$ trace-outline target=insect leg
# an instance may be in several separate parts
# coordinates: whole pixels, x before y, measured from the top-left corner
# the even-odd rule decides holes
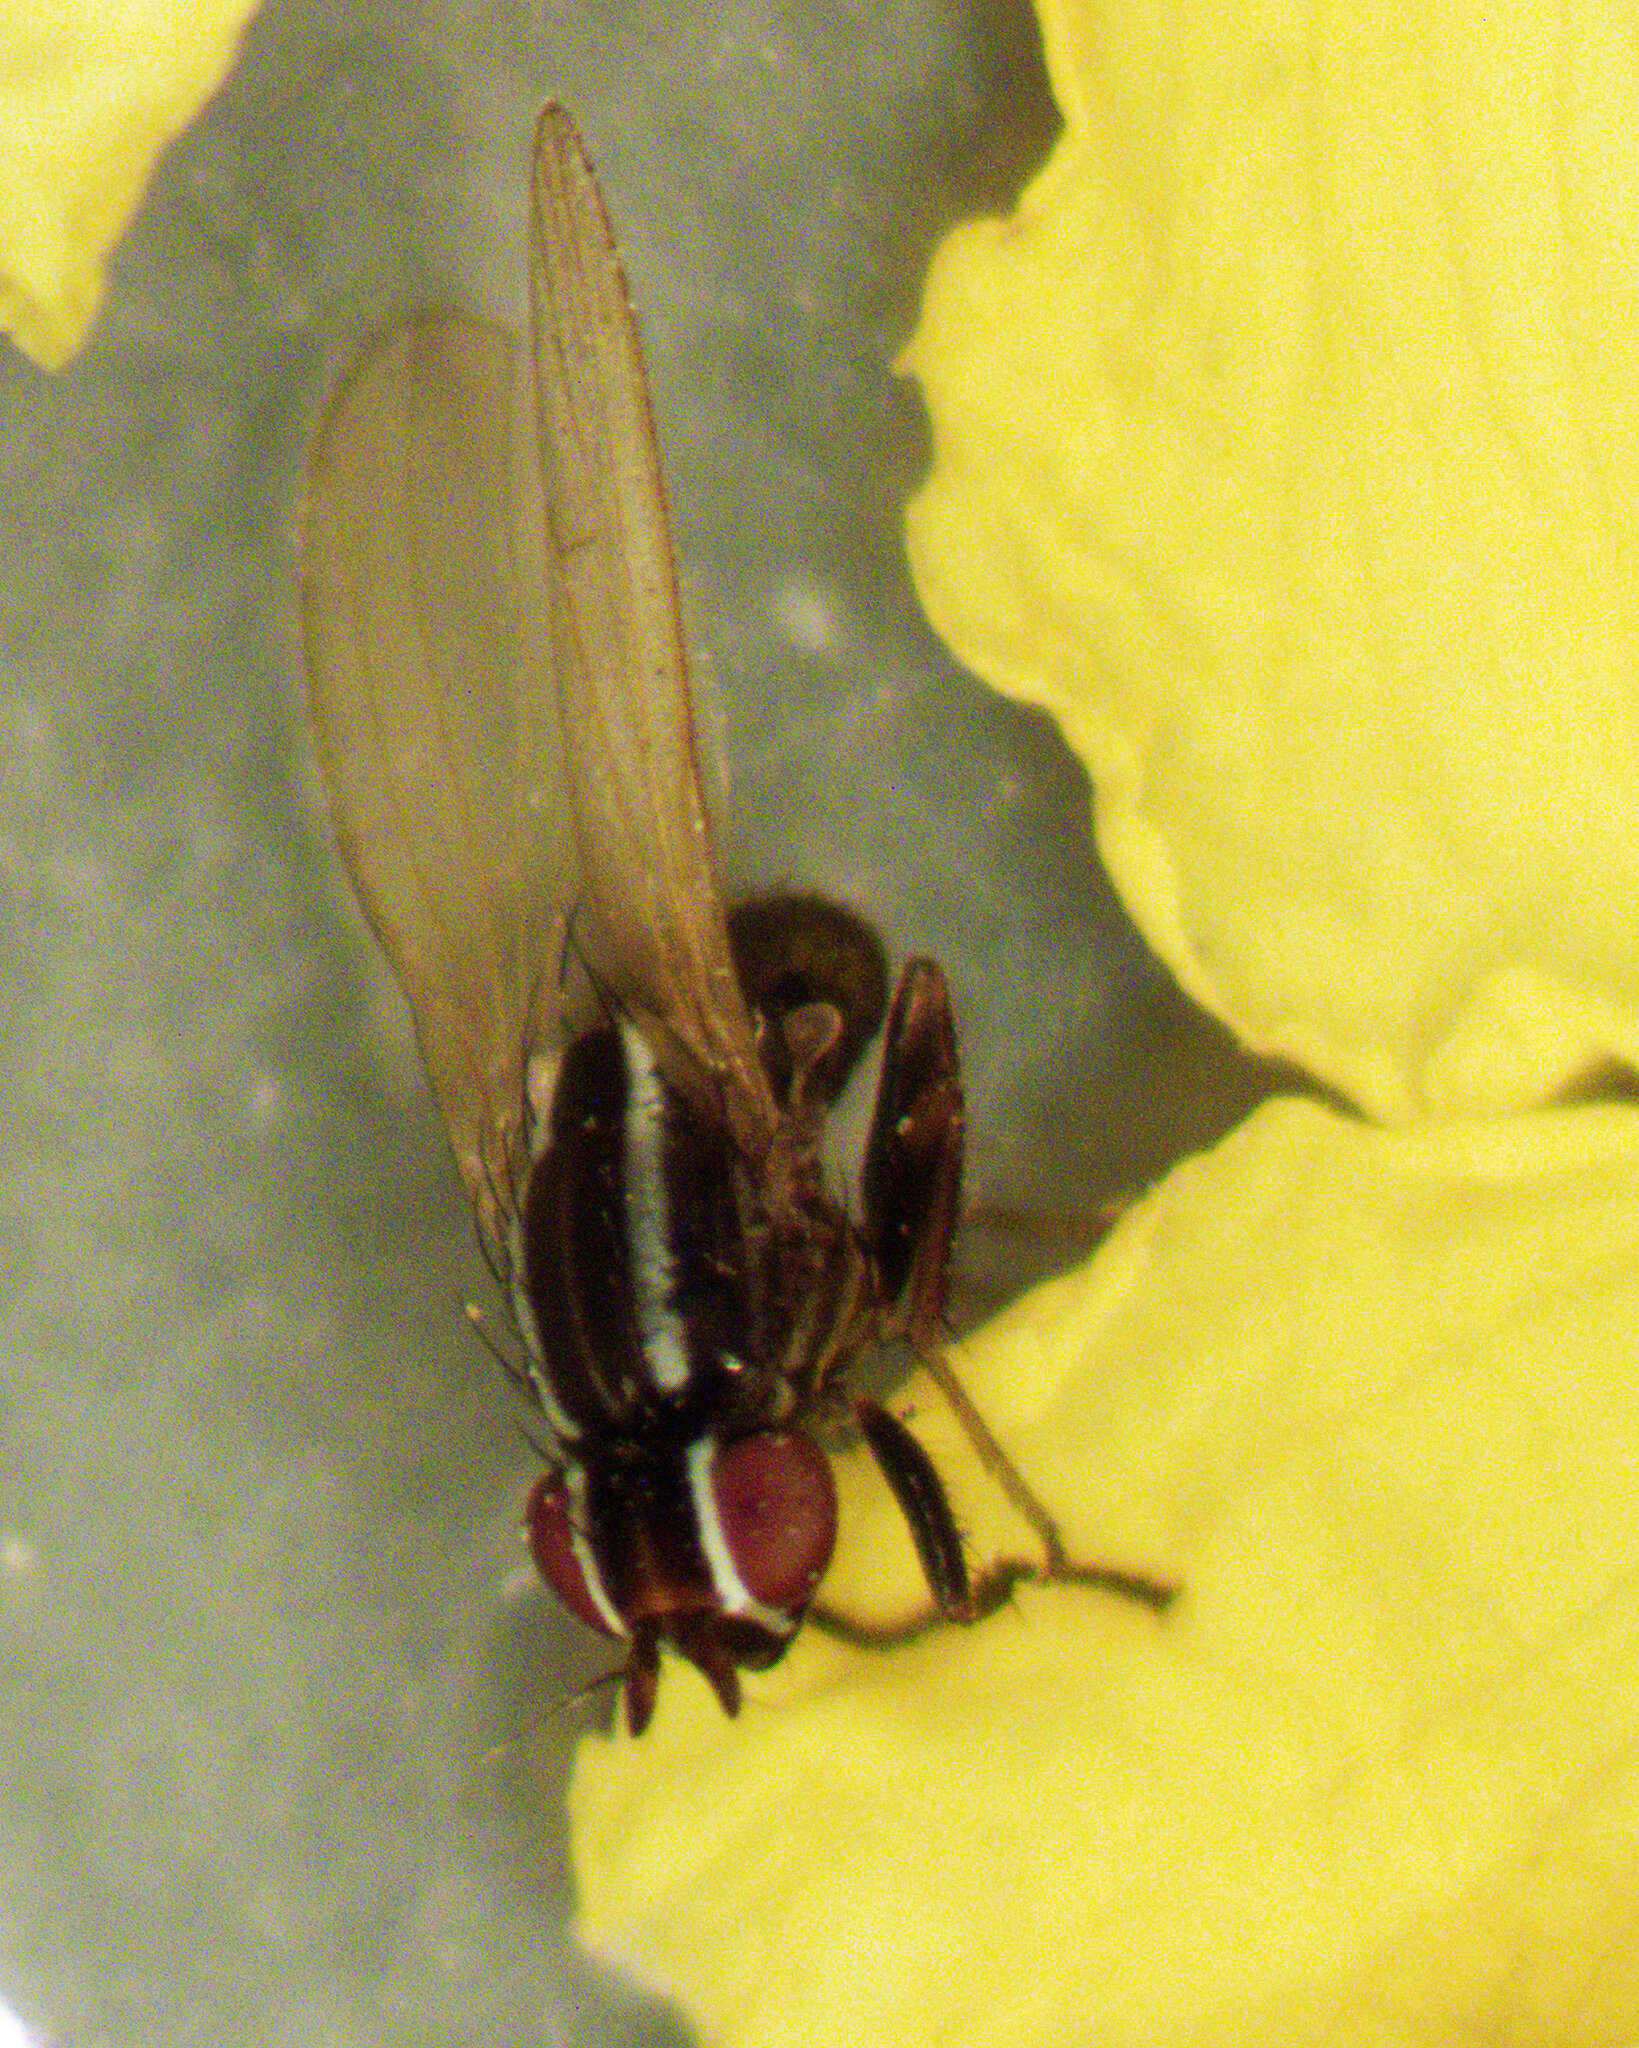
[[[1110,1589],[1160,1610],[1171,1597],[1171,1589],[1137,1575],[1075,1561],[1069,1556],[1058,1524],[1013,1464],[962,1385],[942,1348],[942,1323],[950,1250],[958,1216],[963,1146],[963,1101],[954,1024],[944,975],[932,961],[913,958],[901,972],[888,1019],[881,1079],[862,1176],[865,1236],[876,1265],[889,1335],[903,1337],[934,1379],[985,1466],[1043,1545],[1042,1577]],[[1008,1591],[1018,1583],[1023,1569],[1009,1567]],[[900,1496],[915,1532],[916,1520]]]
[[[902,970],[889,1013],[879,1086],[862,1171],[863,1221],[891,1334],[903,1335],[917,1350],[935,1344],[941,1331],[951,1246],[958,1219],[963,1156],[964,1108],[954,1024],[945,977],[932,960],[912,959]]]
[[[941,1613],[952,1620],[974,1620],[972,1593],[961,1539],[944,1486],[929,1456],[911,1432],[879,1403],[863,1398],[855,1402],[855,1414],[862,1433],[905,1518],[926,1577]]]
[[[835,1640],[856,1648],[887,1649],[905,1646],[958,1618],[976,1623],[987,1619],[1009,1603],[1020,1584],[1039,1581],[1042,1576],[1040,1565],[1017,1559],[998,1559],[977,1576],[970,1584],[970,1611],[964,1618],[948,1615],[932,1602],[900,1618],[878,1621],[861,1619],[818,1601],[808,1610],[808,1622]]]
[[[918,1349],[917,1356],[939,1388],[982,1462],[1021,1516],[1037,1534],[1045,1551],[1047,1577],[1059,1577],[1070,1563],[1058,1524],[1014,1466],[965,1388],[943,1351],[934,1345]]]
[[[856,1648],[898,1648],[950,1621],[973,1623],[986,1619],[1008,1604],[1020,1584],[1048,1581],[1117,1594],[1163,1614],[1176,1596],[1174,1587],[1116,1568],[1082,1563],[1067,1557],[1055,1526],[1004,1455],[953,1373],[949,1374],[960,1400],[959,1416],[970,1416],[1001,1462],[991,1469],[1024,1513],[1015,1486],[1052,1533],[1057,1545],[1045,1565],[1011,1558],[997,1558],[975,1578],[970,1577],[962,1542],[944,1486],[929,1456],[911,1432],[879,1404],[863,1398],[855,1403],[855,1414],[863,1434],[906,1519],[936,1604],[903,1617],[881,1622],[860,1620],[819,1601],[809,1609],[809,1621],[833,1638]]]
[[[1038,1535],[1045,1554],[1044,1567],[1030,1576],[1110,1591],[1150,1607],[1156,1613],[1164,1612],[1175,1596],[1175,1588],[1137,1573],[1076,1560],[1067,1553],[1059,1526],[997,1440],[944,1353],[934,1346],[916,1354],[946,1399],[981,1460],[1020,1515]]]
[[[879,1089],[862,1177],[865,1227],[892,1325],[924,1362],[986,1466],[1043,1543],[1048,1576],[1061,1574],[1068,1558],[1059,1527],[1018,1473],[965,1391],[942,1351],[940,1337],[951,1241],[956,1227],[963,1151],[963,1102],[954,1024],[944,975],[932,961],[913,958],[902,971],[890,1012]]]

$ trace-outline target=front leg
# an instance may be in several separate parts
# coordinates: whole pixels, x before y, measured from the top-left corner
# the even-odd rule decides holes
[[[955,1028],[945,977],[934,961],[916,957],[902,969],[888,1016],[881,1075],[862,1172],[864,1232],[875,1268],[887,1337],[903,1339],[928,1368],[986,1466],[1043,1542],[1049,1577],[1063,1572],[1068,1561],[1058,1526],[1023,1480],[964,1390],[942,1349],[943,1315],[952,1243],[958,1221],[964,1141],[964,1107]],[[936,1596],[948,1614],[958,1606],[930,1564],[920,1516],[910,1508],[893,1466],[867,1425],[868,1438],[913,1527]]]
[[[1108,1588],[1162,1610],[1171,1596],[1171,1589],[1131,1573],[1079,1563],[1069,1556],[1058,1524],[1015,1467],[962,1385],[943,1350],[943,1316],[952,1244],[959,1217],[964,1131],[964,1106],[955,1029],[945,977],[935,962],[917,957],[902,969],[889,1013],[879,1087],[862,1173],[864,1235],[875,1266],[886,1337],[903,1339],[927,1368],[988,1471],[1043,1544],[1045,1578]],[[958,1574],[948,1562],[955,1524],[931,1465],[932,1494],[906,1449],[868,1421],[860,1406],[867,1439],[905,1512],[938,1604],[950,1618],[970,1618],[985,1605],[969,1586],[965,1563]],[[1004,1563],[990,1594],[1003,1599],[1027,1569]]]
[[[899,978],[888,1017],[880,1080],[862,1171],[864,1235],[874,1262],[887,1335],[903,1338],[919,1352],[940,1342],[952,1243],[959,1216],[964,1143],[964,1105],[954,1021],[944,974],[933,961],[921,957],[907,962]]]

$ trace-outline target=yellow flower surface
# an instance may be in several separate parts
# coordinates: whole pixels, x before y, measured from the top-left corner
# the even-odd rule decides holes
[[[102,297],[106,256],[134,213],[159,153],[187,125],[225,74],[256,0],[219,0],[214,6],[181,0],[83,0],[83,4],[46,4],[46,0],[8,0],[0,33],[0,322],[44,367],[59,368],[81,347]]]
[[[904,1651],[853,1651],[808,1632],[729,1724],[692,1670],[668,1662],[652,1730],[583,1744],[570,1802],[587,1939],[680,1994],[706,2041],[755,2048],[812,2044],[1305,2043],[1619,2041],[1639,2034],[1639,1782],[1632,1745],[1639,1714],[1639,1112],[1607,1107],[1383,1133],[1305,1103],[1280,1102],[1177,1171],[1124,1219],[1085,1271],[1033,1293],[962,1352],[962,1369],[1084,1551],[1177,1575],[1184,1591],[1165,1622],[1106,1595],[1037,1586],[974,1630],[939,1629]],[[844,1551],[826,1596],[863,1612],[914,1599],[914,1576],[891,1510],[857,1468],[846,1475]],[[930,1394],[915,1417],[986,1545],[1002,1525],[992,1492],[962,1457]]]
[[[1613,1057],[1639,1058],[1639,721],[1634,680],[1639,486],[1639,81],[1630,11],[1590,0],[1555,9],[1154,9],[1044,0],[1044,38],[1066,132],[1013,218],[958,231],[938,254],[908,360],[933,415],[934,466],[910,520],[913,561],[929,614],[957,652],[1000,688],[1053,710],[1093,776],[1099,845],[1128,906],[1185,986],[1255,1048],[1289,1057],[1383,1118],[1492,1112],[1548,1100]]]
[[[963,1349],[963,1376],[1084,1553],[1178,1581],[1166,1620],[1103,1593],[1036,1585],[985,1624],[870,1653],[807,1632],[730,1725],[694,1673],[669,1664],[650,1734],[583,1744],[570,1800],[584,1936],[679,1996],[706,2040],[733,2048],[809,2043],[1367,2045],[1639,2039],[1639,1514],[1639,1111],[1540,1107],[1613,1060],[1639,1060],[1639,767],[1633,681],[1639,218],[1632,24],[1613,10],[1184,14],[1044,0],[1044,34],[1066,133],[1013,219],[964,228],[939,253],[909,362],[928,393],[936,452],[910,526],[916,576],[936,625],[980,674],[1055,713],[1092,775],[1100,845],[1131,910],[1184,984],[1254,1047],[1295,1059],[1385,1121],[1379,1129],[1299,1101],[1272,1104],[1129,1211],[1085,1271],[1033,1294]],[[843,1547],[825,1597],[862,1615],[905,1612],[919,1597],[908,1541],[859,1462],[845,1473]],[[1027,1547],[930,1394],[909,1396],[980,1555]]]

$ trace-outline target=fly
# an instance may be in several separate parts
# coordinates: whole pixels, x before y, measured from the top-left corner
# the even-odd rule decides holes
[[[860,918],[817,897],[782,895],[724,909],[699,774],[673,557],[648,390],[627,291],[600,189],[570,116],[549,104],[536,132],[531,211],[532,359],[499,329],[464,318],[422,317],[379,342],[338,390],[316,440],[303,536],[302,604],[312,712],[342,853],[361,904],[406,993],[425,1066],[524,1354],[517,1375],[543,1419],[549,1462],[527,1508],[531,1550],[542,1576],[570,1613],[625,1645],[624,1702],[634,1734],[651,1718],[663,1645],[695,1662],[733,1715],[742,1671],[778,1660],[813,1602],[836,1540],[836,1493],[823,1439],[851,1424],[869,1446],[906,1517],[940,1615],[971,1621],[1025,1575],[1087,1578],[1160,1605],[1164,1588],[1069,1562],[1056,1526],[1002,1453],[944,1359],[940,1334],[963,1162],[963,1099],[950,995],[932,960],[909,960],[891,991],[880,944]],[[850,1367],[871,1346],[902,1341],[924,1361],[1045,1550],[1041,1566],[1000,1565],[974,1585],[944,1486],[913,1434],[881,1404],[849,1390]],[[818,1152],[824,1119],[867,1043],[886,1032],[857,1213],[829,1190]]]

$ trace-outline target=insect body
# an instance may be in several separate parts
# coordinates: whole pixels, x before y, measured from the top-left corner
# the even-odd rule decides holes
[[[647,1719],[662,1640],[704,1668],[730,1712],[738,1701],[737,1666],[770,1664],[786,1647],[831,1557],[837,1514],[829,1461],[811,1429],[849,1414],[845,1368],[892,1323],[931,1225],[926,1287],[939,1290],[960,1162],[961,1110],[943,982],[929,962],[906,968],[889,1025],[890,1046],[935,1032],[938,1048],[899,1062],[911,1085],[881,1091],[868,1153],[886,1190],[914,1180],[913,1208],[878,1211],[870,1185],[857,1226],[827,1191],[816,1152],[823,1113],[882,1012],[880,953],[866,928],[832,906],[795,898],[751,905],[729,925],[750,982],[769,981],[752,1014],[779,1115],[765,1150],[748,1154],[736,1143],[711,1076],[688,1069],[670,1075],[640,1028],[622,1016],[573,1040],[558,1067],[513,1229],[508,1268],[515,1308],[561,1463],[531,1497],[530,1534],[544,1577],[583,1620],[630,1641],[626,1695],[633,1725]],[[845,1011],[847,993],[788,965],[821,923],[830,949],[848,948],[875,1012]],[[965,1567],[941,1490],[924,1507],[954,1606],[967,1599]],[[866,1415],[899,1479],[908,1433],[870,1403]],[[888,1155],[916,1149],[918,1171],[895,1173]]]
[[[938,967],[913,959],[889,999],[881,947],[857,917],[812,897],[770,897],[724,912],[697,765],[673,561],[648,395],[624,279],[596,180],[568,115],[548,106],[537,133],[532,199],[533,362],[522,362],[502,331],[465,319],[425,318],[386,338],[339,389],[315,446],[304,533],[303,605],[312,708],[341,847],[362,904],[407,993],[428,1073],[526,1355],[518,1376],[545,1417],[551,1464],[529,1502],[531,1546],[543,1576],[573,1614],[628,1645],[624,1693],[634,1733],[652,1714],[662,1644],[693,1660],[734,1713],[741,1670],[776,1660],[806,1613],[832,1552],[837,1504],[821,1433],[857,1425],[904,1508],[940,1611],[968,1619],[979,1609],[949,1505],[927,1454],[884,1407],[849,1393],[848,1368],[868,1345],[901,1337],[927,1358],[1002,1482],[1044,1537],[1049,1572],[1066,1568],[1056,1530],[1000,1453],[941,1358],[937,1343],[962,1165],[962,1101],[950,1002]],[[825,1114],[885,1017],[884,1059],[855,1217],[828,1190],[817,1152]]]

